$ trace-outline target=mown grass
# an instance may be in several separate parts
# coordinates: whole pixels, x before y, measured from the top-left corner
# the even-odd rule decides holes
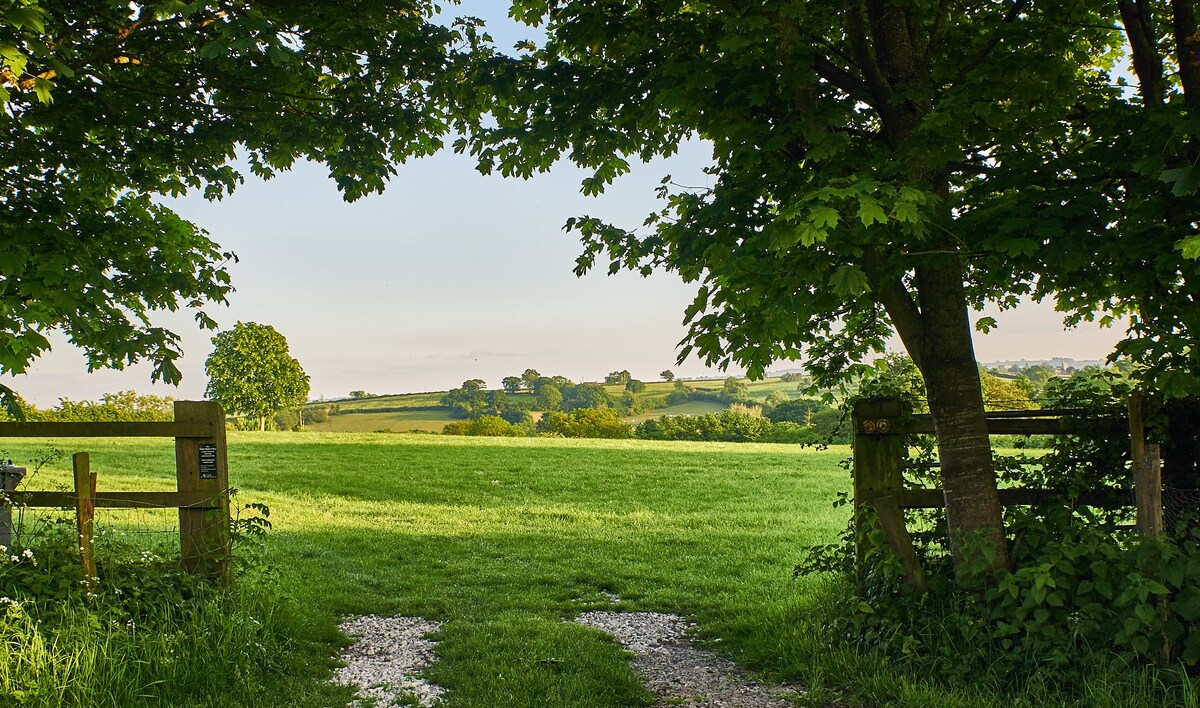
[[[808,684],[811,705],[989,705],[1022,697],[942,686],[883,661],[832,646],[820,623],[819,604],[835,587],[820,579],[793,579],[791,570],[807,545],[833,541],[845,524],[848,512],[831,504],[850,479],[837,463],[849,453],[845,447],[821,452],[776,445],[539,439],[496,439],[397,435],[231,433],[231,481],[240,489],[238,500],[268,503],[274,528],[264,551],[280,572],[295,641],[292,654],[290,692],[273,696],[276,705],[318,705],[336,695],[323,687],[342,615],[365,613],[416,615],[443,622],[431,678],[448,689],[450,706],[636,706],[650,700],[617,644],[594,630],[563,622],[581,612],[608,606],[607,592],[620,596],[622,609],[676,612],[692,619],[716,649],[767,677]],[[58,444],[89,451],[102,488],[170,487],[174,455],[168,441],[77,441]],[[1106,683],[1096,705],[1121,705],[1137,691],[1114,693]],[[44,471],[40,486],[67,479],[65,466]],[[273,705],[235,695],[219,697],[228,705]],[[35,446],[23,441],[6,446],[16,459]],[[323,661],[311,654],[313,646],[325,650]]]

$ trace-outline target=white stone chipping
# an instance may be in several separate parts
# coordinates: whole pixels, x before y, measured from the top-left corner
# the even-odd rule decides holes
[[[690,708],[787,708],[795,704],[794,699],[804,691],[799,685],[763,684],[750,680],[748,673],[729,660],[694,645],[689,631],[695,627],[677,615],[649,612],[592,611],[580,615],[574,622],[607,632],[634,655],[632,666],[645,680],[648,690],[657,698],[656,705]],[[444,689],[421,678],[420,673],[435,659],[434,642],[426,637],[441,625],[421,618],[367,616],[348,618],[340,627],[355,642],[340,654],[346,666],[336,670],[334,681],[354,687],[361,698],[373,700],[376,708],[397,708],[414,705],[426,707],[437,706]],[[357,699],[352,705],[363,704]]]
[[[801,687],[783,684],[767,685],[751,681],[746,671],[730,661],[710,651],[694,646],[688,631],[694,626],[677,615],[648,612],[593,611],[582,614],[575,621],[611,634],[624,647],[635,654],[632,664],[635,670],[645,678],[647,688],[658,699],[655,705],[694,708],[786,708],[795,705],[794,698],[804,692]]]
[[[420,672],[434,660],[434,643],[425,636],[439,629],[440,624],[419,618],[407,617],[383,617],[369,615],[349,618],[340,625],[341,630],[356,641],[341,653],[341,658],[347,665],[336,670],[333,681],[357,688],[361,697],[374,699],[376,708],[394,708],[411,705],[414,700],[421,706],[434,706],[444,689],[428,682],[419,676]]]

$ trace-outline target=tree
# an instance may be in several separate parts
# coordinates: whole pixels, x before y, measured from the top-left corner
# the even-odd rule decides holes
[[[538,409],[548,412],[560,410],[563,399],[563,394],[559,388],[550,384],[548,384],[540,387],[536,395],[536,404]]]
[[[441,404],[451,408],[451,415],[462,418],[475,418],[488,412],[489,400],[485,381],[478,379],[472,379],[463,382],[461,387],[449,390],[440,399]]]
[[[625,389],[633,393],[643,393],[646,389],[646,384],[642,381],[632,378],[625,382]]]
[[[586,408],[594,408],[599,409],[608,407],[610,402],[609,394],[601,385],[584,383],[573,387],[564,392],[563,409],[569,411]]]
[[[522,386],[523,381],[522,381],[521,377],[513,376],[507,376],[502,379],[502,385],[505,392],[514,394],[518,392]]]
[[[605,384],[612,385],[626,385],[632,378],[631,373],[627,370],[610,372],[605,378]]]
[[[457,64],[475,31],[469,22],[452,27],[430,22],[434,0],[326,3],[239,2],[131,3],[118,0],[18,0],[0,9],[0,279],[0,375],[19,374],[50,347],[49,332],[58,330],[85,353],[89,368],[118,368],[146,358],[153,363],[152,379],[178,383],[179,337],[150,321],[153,311],[192,309],[202,327],[217,327],[203,309],[204,302],[224,302],[231,289],[228,265],[237,258],[153,197],[200,190],[212,200],[229,193],[243,181],[240,163],[256,175],[269,178],[303,158],[323,163],[348,200],[381,190],[399,162],[437,150],[446,127],[448,105],[438,79],[458,76]],[[0,403],[16,408],[12,392],[0,385]]]
[[[238,322],[233,329],[219,333],[211,339],[215,348],[205,362],[205,370],[209,379],[205,396],[223,405],[226,411],[258,419],[260,430],[265,430],[265,419],[286,408],[303,406],[309,392],[309,378],[296,359],[290,355],[286,339],[272,327],[251,322]],[[303,420],[302,413],[298,413],[298,420]]]
[[[373,394],[371,394],[364,390],[355,390],[350,392],[350,397],[353,399],[362,399],[372,397]]]
[[[660,376],[664,381],[669,382],[673,381],[675,378],[675,374],[671,370],[667,369],[660,372]]]
[[[965,541],[979,538],[991,547],[991,568],[1008,561],[973,344],[970,305],[990,301],[1012,307],[1021,295],[1053,298],[1070,319],[1140,308],[1135,295],[1111,301],[1113,265],[1094,270],[1088,239],[1103,236],[1105,257],[1118,264],[1129,236],[1114,227],[1117,196],[1088,152],[1088,141],[1118,142],[1106,109],[1126,103],[1106,72],[1121,41],[1110,6],[1096,2],[1049,4],[1030,11],[1025,2],[967,3],[801,0],[754,3],[616,3],[597,0],[516,0],[513,16],[543,25],[546,39],[514,56],[494,55],[487,69],[495,87],[489,122],[477,124],[456,146],[477,156],[481,170],[526,177],[566,156],[589,171],[583,191],[595,195],[628,169],[627,158],[671,154],[686,137],[698,135],[714,146],[708,187],[688,190],[665,180],[660,190],[668,206],[647,219],[648,234],[585,217],[567,221],[585,242],[576,270],[582,274],[605,257],[610,270],[667,268],[698,287],[680,360],[695,352],[712,365],[743,364],[755,379],[775,360],[803,360],[819,386],[850,379],[868,353],[881,351],[893,327],[923,374],[937,433],[952,550],[961,570]],[[1177,233],[1130,249],[1160,257],[1167,272],[1195,272],[1174,250]],[[1169,291],[1178,292],[1184,279],[1176,275]]]
[[[743,403],[748,400],[748,386],[745,381],[735,377],[729,377],[724,380],[721,392],[721,399],[728,403]]]
[[[536,370],[531,368],[527,368],[522,375],[521,379],[525,387],[531,390],[533,390],[537,381],[542,378],[541,374]]]

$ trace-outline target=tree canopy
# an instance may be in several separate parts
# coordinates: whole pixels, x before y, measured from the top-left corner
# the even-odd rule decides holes
[[[271,3],[166,2],[145,4],[108,0],[17,0],[0,9],[0,203],[6,217],[0,221],[0,375],[19,374],[51,346],[47,334],[57,329],[85,352],[90,367],[121,367],[144,358],[153,362],[153,378],[177,383],[178,336],[151,321],[155,311],[190,309],[203,327],[216,327],[203,303],[224,301],[232,287],[226,266],[236,257],[154,198],[199,190],[213,200],[229,193],[243,180],[242,166],[266,178],[305,158],[323,163],[348,200],[381,190],[399,161],[436,151],[447,128],[446,103],[439,92],[475,33],[470,23],[452,26],[432,22],[433,0]],[[7,388],[0,388],[4,404],[16,403]]]
[[[1177,82],[1163,67],[1196,65],[1196,18],[1164,2],[1070,3],[788,0],[748,3],[655,1],[514,0],[513,17],[543,27],[546,40],[492,55],[480,78],[493,86],[490,121],[476,124],[455,146],[477,157],[481,171],[526,177],[564,158],[590,170],[582,191],[595,195],[629,169],[629,160],[671,154],[692,135],[714,146],[708,186],[693,188],[664,179],[660,192],[668,205],[635,229],[584,216],[567,222],[585,243],[576,271],[582,273],[607,260],[608,271],[666,268],[698,286],[680,359],[694,352],[713,365],[743,364],[757,378],[773,361],[805,358],[819,385],[847,377],[896,330],[922,374],[936,424],[955,558],[964,539],[982,534],[995,547],[993,566],[1007,561],[971,331],[970,308],[990,301],[1011,308],[1023,297],[1052,298],[1070,322],[1127,315],[1132,326],[1121,351],[1152,364],[1167,360],[1176,375],[1194,363],[1198,307],[1193,297],[1196,251],[1193,163],[1187,68]],[[1134,52],[1143,95],[1127,91],[1112,69],[1126,44],[1151,46],[1146,62]]]
[[[269,325],[238,322],[233,329],[218,334],[212,339],[214,350],[204,364],[209,380],[205,395],[222,405],[226,411],[258,419],[260,430],[265,430],[265,419],[286,408],[300,406],[306,401],[309,391],[309,378],[296,359],[291,356],[286,339]]]

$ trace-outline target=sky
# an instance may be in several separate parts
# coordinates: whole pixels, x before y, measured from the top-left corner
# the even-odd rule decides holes
[[[632,228],[656,207],[654,189],[667,173],[682,184],[707,185],[702,170],[712,156],[704,143],[694,140],[672,158],[638,166],[599,198],[582,197],[578,186],[584,174],[567,163],[529,181],[479,176],[471,160],[448,151],[400,166],[385,193],[345,204],[320,165],[302,164],[267,183],[252,177],[230,197],[214,203],[197,196],[166,202],[240,258],[230,269],[236,289],[227,305],[206,308],[224,330],[243,320],[273,325],[288,340],[292,354],[311,377],[311,398],[337,398],[359,389],[378,394],[444,390],[476,377],[497,388],[501,378],[531,368],[577,380],[599,380],[610,371],[628,369],[637,378],[654,381],[665,368],[683,377],[724,375],[694,359],[676,365],[677,345],[686,333],[681,318],[696,289],[670,273],[605,275],[604,268],[578,279],[572,273],[581,242],[561,229],[568,217],[589,214]],[[54,350],[36,362],[27,375],[3,380],[37,406],[51,406],[61,397],[93,401],[106,392],[130,389],[183,399],[204,398],[204,361],[210,353],[212,332],[199,330],[186,313],[156,319],[183,337],[182,385],[151,385],[148,365],[88,374],[84,357],[63,339],[52,337]],[[1120,332],[1086,326],[1064,333],[1059,315],[1046,305],[1028,305],[997,316],[1001,327],[975,339],[980,361],[1052,358],[1101,359],[1110,351]],[[520,32],[496,13],[501,3],[467,0],[461,13],[485,17],[499,42],[514,42]]]

